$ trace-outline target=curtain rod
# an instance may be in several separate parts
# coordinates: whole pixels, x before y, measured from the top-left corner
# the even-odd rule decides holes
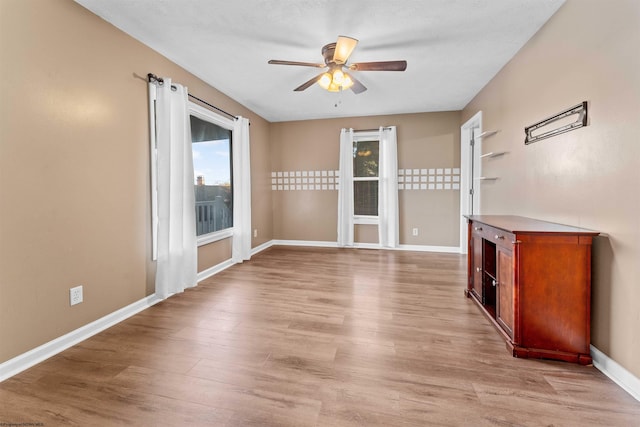
[[[189,93],[188,96],[226,115],[232,118],[237,120],[238,117],[221,109],[221,108],[215,106]],[[163,84],[164,80],[149,72],[147,76],[149,82],[157,81],[159,84]],[[175,86],[172,85],[172,89],[175,89]]]

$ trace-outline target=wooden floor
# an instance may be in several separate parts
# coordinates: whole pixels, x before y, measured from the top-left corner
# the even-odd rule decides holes
[[[69,425],[94,426],[129,425],[144,426],[217,425],[228,426],[640,426],[640,404],[593,367],[557,362],[511,358],[501,338],[472,302],[463,296],[466,260],[460,255],[393,251],[320,249],[275,247],[256,255],[251,261],[230,268],[182,294],[173,297],[0,384],[0,423],[42,423],[46,426]]]

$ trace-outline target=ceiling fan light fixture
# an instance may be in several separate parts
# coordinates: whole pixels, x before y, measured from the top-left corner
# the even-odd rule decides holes
[[[344,73],[344,77],[342,85],[342,89],[344,90],[348,89],[352,87],[354,83],[350,76],[348,74]]]
[[[318,81],[318,83],[323,89],[328,90],[332,82],[332,75],[327,72],[322,75]]]
[[[340,69],[336,69],[333,73],[333,82],[334,82],[339,85],[342,85],[344,81],[345,76],[344,72]]]
[[[336,69],[332,71],[322,74],[318,80],[318,84],[324,89],[331,92],[338,92],[342,90],[346,90],[352,87],[354,83],[350,76],[346,73],[345,73],[340,69]]]
[[[339,36],[336,45],[333,58],[333,62],[337,64],[345,64],[358,43],[357,39],[345,36]]]
[[[332,82],[329,86],[327,90],[330,92],[339,92],[342,88],[339,84],[338,86],[335,82]]]

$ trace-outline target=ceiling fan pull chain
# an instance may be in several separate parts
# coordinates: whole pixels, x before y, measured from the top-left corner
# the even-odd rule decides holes
[[[342,103],[342,94],[343,90],[341,85],[339,92],[338,90],[338,100],[334,105],[335,108],[338,108]]]

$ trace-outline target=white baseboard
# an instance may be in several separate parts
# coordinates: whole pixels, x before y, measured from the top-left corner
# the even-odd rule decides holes
[[[273,246],[274,245],[273,240],[271,240],[258,246],[254,248],[252,248],[251,253],[252,256],[269,248]]]
[[[630,372],[592,345],[590,347],[590,351],[593,361],[593,365],[637,400],[640,401],[640,379],[636,377]]]
[[[94,335],[132,316],[161,301],[153,294],[79,328],[53,340],[0,364],[0,382],[5,380],[51,357]]]
[[[292,240],[272,240],[272,245],[295,246],[320,247],[324,247],[337,248],[337,242],[323,241],[314,241]]]
[[[236,264],[230,259],[202,271],[197,274],[197,281],[200,282]],[[273,245],[273,240],[272,240],[256,247],[251,250],[251,256],[252,256],[262,251],[267,249]]]
[[[453,253],[460,253],[459,247],[415,245],[399,245],[399,248],[382,248],[382,249],[389,250],[417,251],[426,252]],[[338,248],[337,242],[317,241],[287,240],[272,240],[272,245],[300,246],[315,247],[323,247]],[[353,248],[366,249],[381,249],[378,244],[374,243],[355,243]]]
[[[198,283],[230,267],[235,264],[231,259],[225,261],[200,272],[197,275],[197,281]]]
[[[381,248],[379,244],[375,243],[363,243],[355,242],[353,246],[353,248],[358,249],[376,249],[374,250],[383,249],[390,249],[388,248]]]
[[[460,248],[456,246],[455,247],[445,246],[438,246],[416,245],[399,245],[399,250],[414,251],[430,252],[445,253],[453,253],[460,254]]]

